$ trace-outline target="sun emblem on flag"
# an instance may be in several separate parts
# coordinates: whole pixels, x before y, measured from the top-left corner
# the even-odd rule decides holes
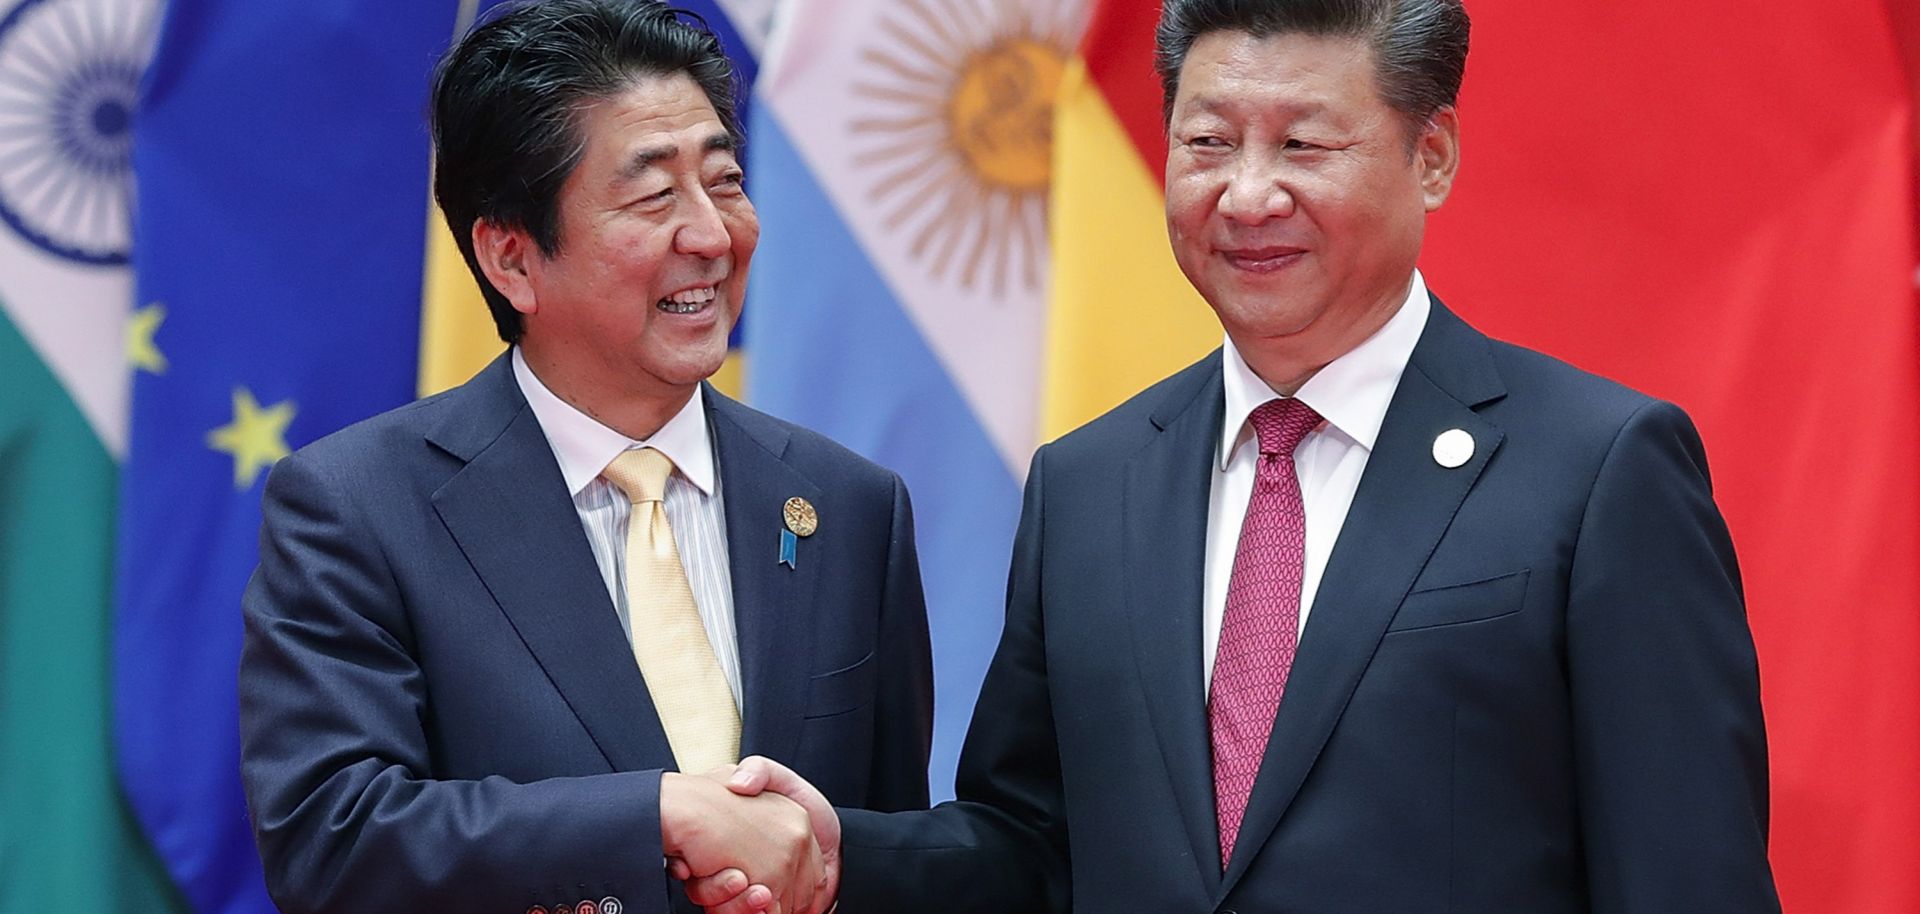
[[[1027,0],[1019,3],[970,0],[904,0],[884,15],[873,42],[863,52],[853,92],[870,106],[849,125],[857,147],[854,165],[869,175],[869,195],[882,209],[888,231],[909,233],[911,255],[937,280],[956,280],[968,290],[988,284],[997,295],[1013,284],[1037,289],[1046,255],[1047,199],[1052,177],[1052,127],[1054,104],[1083,11],[1079,0]]]

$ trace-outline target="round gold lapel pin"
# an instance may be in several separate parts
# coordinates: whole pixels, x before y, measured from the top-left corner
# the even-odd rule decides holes
[[[798,537],[808,537],[818,529],[818,515],[813,505],[805,499],[797,496],[788,499],[783,506],[783,515],[786,528]]]

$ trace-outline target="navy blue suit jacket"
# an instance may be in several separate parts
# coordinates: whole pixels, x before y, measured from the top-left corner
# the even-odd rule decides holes
[[[244,596],[245,636],[240,675],[243,776],[271,894],[284,912],[519,912],[612,897],[630,914],[688,907],[662,871],[658,782],[674,760],[549,445],[503,357],[463,386],[330,435],[277,464],[266,485],[260,566]],[[726,527],[744,688],[742,751],[788,761],[839,803],[888,810],[926,807],[931,720],[930,650],[907,493],[898,477],[815,434],[751,410],[707,389],[708,417],[725,492]],[[817,506],[819,531],[799,542],[795,568],[779,563],[783,502],[798,495]]]
[[[922,813],[844,815],[847,859],[842,911],[1304,912],[1692,913],[1777,911],[1766,851],[1768,776],[1755,661],[1732,545],[1712,498],[1701,442],[1680,409],[1476,332],[1437,302],[1394,397],[1318,591],[1231,861],[1219,859],[1201,660],[1203,565],[1211,470],[1225,407],[1217,352],[1035,455],[1013,559],[1006,626],[963,751],[955,802]],[[1452,428],[1469,432],[1476,445],[1466,465],[1448,469],[1432,456],[1435,438]]]

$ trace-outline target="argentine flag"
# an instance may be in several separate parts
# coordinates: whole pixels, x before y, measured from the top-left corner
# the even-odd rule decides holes
[[[752,194],[764,225],[744,318],[749,349],[748,398],[755,406],[821,431],[904,475],[912,493],[935,653],[937,715],[932,783],[936,798],[950,795],[956,756],[1001,625],[1008,561],[1027,461],[1039,438],[1041,377],[1048,287],[1047,203],[1052,177],[1053,98],[1078,39],[1084,11],[1079,0],[979,3],[961,0],[789,0],[778,12],[762,65],[750,127]]]

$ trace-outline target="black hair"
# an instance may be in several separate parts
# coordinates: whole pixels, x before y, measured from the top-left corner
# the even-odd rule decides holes
[[[1438,109],[1456,104],[1468,53],[1470,20],[1460,0],[1165,0],[1156,34],[1155,64],[1163,87],[1163,119],[1170,124],[1181,68],[1194,41],[1204,34],[1222,31],[1244,32],[1258,39],[1288,33],[1363,38],[1374,52],[1378,85],[1384,100],[1414,125],[1424,124]]]

